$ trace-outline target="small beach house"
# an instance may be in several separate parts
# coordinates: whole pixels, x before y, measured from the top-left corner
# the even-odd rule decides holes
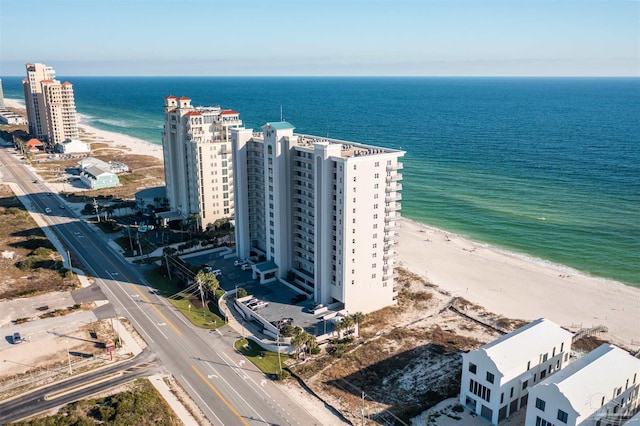
[[[548,319],[540,318],[477,349],[462,355],[463,361],[460,399],[461,405],[496,424],[527,405],[529,398],[529,391],[532,386],[559,370],[568,362],[572,339],[572,334]]]
[[[627,352],[613,345],[604,344],[566,367],[556,374],[539,383],[530,390],[530,403],[527,409],[525,426],[560,426],[569,425],[574,426],[585,425],[602,426],[623,424],[639,410],[638,394],[640,377],[640,360],[632,356]]]

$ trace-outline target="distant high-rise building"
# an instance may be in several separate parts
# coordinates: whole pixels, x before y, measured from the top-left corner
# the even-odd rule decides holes
[[[47,141],[52,145],[59,143],[67,139],[78,139],[77,119],[72,83],[66,82],[62,83],[55,79],[55,72],[52,67],[37,63],[33,64],[26,64],[27,78],[23,79],[23,86],[30,133],[43,140]]]
[[[368,313],[396,303],[395,273],[398,238],[396,223],[399,218],[402,163],[398,161],[404,151],[293,133],[294,127],[286,122],[272,122],[263,125],[261,134],[242,128],[232,130],[235,187],[236,255],[243,259],[252,257],[265,259],[253,267],[254,274],[264,283],[280,278],[308,294],[318,303],[348,311]]]
[[[228,218],[232,219],[234,214],[233,175],[230,129],[242,126],[238,111],[224,110],[219,107],[192,107],[190,98],[169,96],[165,98],[164,114],[163,149],[167,198],[171,210],[179,213],[183,219],[196,218],[200,227],[203,228],[219,219]]]
[[[0,78],[0,109],[4,109],[5,108],[4,103],[4,98],[2,86],[2,81]]]

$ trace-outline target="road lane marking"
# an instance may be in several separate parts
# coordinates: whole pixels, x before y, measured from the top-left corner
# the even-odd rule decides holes
[[[133,287],[136,291],[162,318],[176,333],[176,334],[180,335],[182,334],[180,330],[158,309],[142,291],[138,289],[138,287],[134,285],[134,287]]]
[[[225,399],[222,395],[205,377],[194,365],[191,365],[192,368],[201,379],[207,384],[222,401],[236,416],[244,425],[249,426],[247,422],[241,416],[237,410]]]
[[[224,424],[221,420],[211,408],[204,400],[200,395],[186,379],[183,375],[180,375],[181,379],[186,383],[193,392],[201,401],[204,405],[219,422],[219,424],[223,425]]]

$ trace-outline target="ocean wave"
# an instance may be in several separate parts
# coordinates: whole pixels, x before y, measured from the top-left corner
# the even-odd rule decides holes
[[[126,127],[128,126],[127,122],[122,120],[106,119],[99,118],[92,121],[94,123],[99,123],[108,125],[116,127]]]

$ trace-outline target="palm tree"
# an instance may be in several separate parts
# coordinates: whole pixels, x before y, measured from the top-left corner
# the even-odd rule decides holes
[[[202,287],[203,291],[208,295],[208,298],[214,296],[216,291],[219,287],[219,282],[214,274],[205,272],[201,270],[195,275],[194,280],[198,285]]]

